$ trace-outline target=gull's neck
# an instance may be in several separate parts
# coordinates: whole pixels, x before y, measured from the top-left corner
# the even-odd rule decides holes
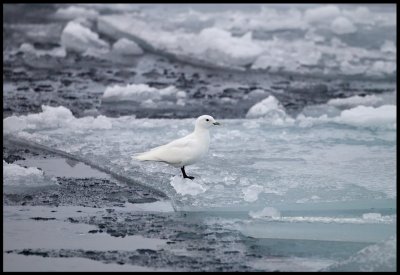
[[[195,126],[194,132],[193,133],[197,136],[205,136],[203,135],[209,136],[209,129],[203,127]]]

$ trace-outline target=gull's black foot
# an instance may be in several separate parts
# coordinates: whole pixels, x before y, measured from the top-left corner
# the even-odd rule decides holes
[[[185,171],[184,167],[185,166],[181,167],[182,175],[183,173],[183,178],[188,178],[192,180],[195,178],[192,176],[187,176]]]

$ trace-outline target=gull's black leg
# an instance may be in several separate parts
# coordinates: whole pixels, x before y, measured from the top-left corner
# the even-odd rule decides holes
[[[183,178],[188,178],[192,180],[195,178],[192,176],[187,176],[185,171],[184,167],[185,166],[181,167],[182,175],[183,173]]]

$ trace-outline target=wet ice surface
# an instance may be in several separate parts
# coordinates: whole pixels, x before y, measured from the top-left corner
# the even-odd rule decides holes
[[[168,195],[177,213],[140,214],[128,211],[112,211],[107,214],[81,218],[77,222],[95,225],[115,237],[129,236],[145,232],[145,237],[167,239],[175,243],[164,251],[112,252],[101,251],[89,256],[84,251],[73,249],[57,250],[23,249],[14,252],[35,255],[46,253],[52,257],[87,257],[109,262],[117,257],[119,261],[162,268],[172,266],[166,262],[180,263],[176,268],[180,270],[252,270],[271,270],[293,260],[293,269],[317,270],[346,259],[368,245],[382,242],[395,235],[396,213],[395,157],[396,137],[395,113],[389,111],[377,121],[373,116],[361,120],[357,113],[359,106],[343,110],[333,117],[310,117],[302,115],[294,119],[283,112],[281,117],[275,115],[279,105],[267,106],[260,119],[243,119],[221,120],[222,126],[211,130],[211,145],[209,154],[204,160],[186,169],[188,173],[196,177],[193,181],[181,178],[179,170],[161,163],[144,163],[133,160],[132,155],[189,133],[193,128],[193,119],[137,119],[131,116],[115,118],[102,117],[103,122],[96,124],[93,117],[76,118],[65,108],[44,107],[42,113],[32,115],[6,118],[4,131],[8,139],[22,140],[27,144],[36,143],[68,153],[83,162],[92,163],[106,172],[121,175],[143,185],[155,188]],[[94,182],[59,180],[65,189],[80,190],[85,198],[88,191],[96,194],[89,203],[78,196],[86,205],[102,205],[99,199],[104,197],[106,203],[123,208],[133,191],[127,187],[111,187],[114,183],[103,179],[97,188]],[[279,262],[271,251],[276,251],[274,242],[253,246],[250,240],[272,240],[302,245],[299,254],[283,249],[277,254],[285,259]],[[337,248],[327,251],[315,252],[318,246],[330,241]],[[298,257],[307,262],[316,259],[316,265],[297,265]],[[101,194],[102,187],[113,188],[115,196]],[[384,101],[382,105],[365,109],[372,112],[385,106],[397,107]],[[56,196],[52,203],[69,203],[65,196]],[[220,259],[205,269],[202,263],[209,261],[210,257]],[[6,196],[8,203],[21,201],[18,196]],[[191,253],[194,249],[203,256],[195,260]],[[346,247],[346,254],[336,254],[341,245]],[[214,237],[205,246],[200,244],[210,235]],[[342,119],[342,114],[350,111],[350,120]],[[259,258],[266,259],[266,263],[260,265]],[[158,262],[151,260],[151,255],[162,261]],[[38,205],[35,199],[27,204]],[[236,261],[232,264],[231,255],[235,255]],[[38,198],[51,196],[41,193]],[[384,268],[393,269],[390,264]],[[390,242],[381,244],[386,247]],[[224,243],[222,236],[228,239]]]

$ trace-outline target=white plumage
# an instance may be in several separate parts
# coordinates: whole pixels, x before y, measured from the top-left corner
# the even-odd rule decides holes
[[[208,152],[210,141],[209,128],[215,125],[219,125],[212,116],[207,115],[203,115],[197,118],[194,131],[190,134],[184,137],[174,140],[167,144],[153,148],[149,151],[134,156],[134,158],[143,161],[158,161],[167,163],[175,167],[181,167],[182,173],[185,178],[193,179],[193,177],[187,176],[183,167],[196,163],[200,159]]]

